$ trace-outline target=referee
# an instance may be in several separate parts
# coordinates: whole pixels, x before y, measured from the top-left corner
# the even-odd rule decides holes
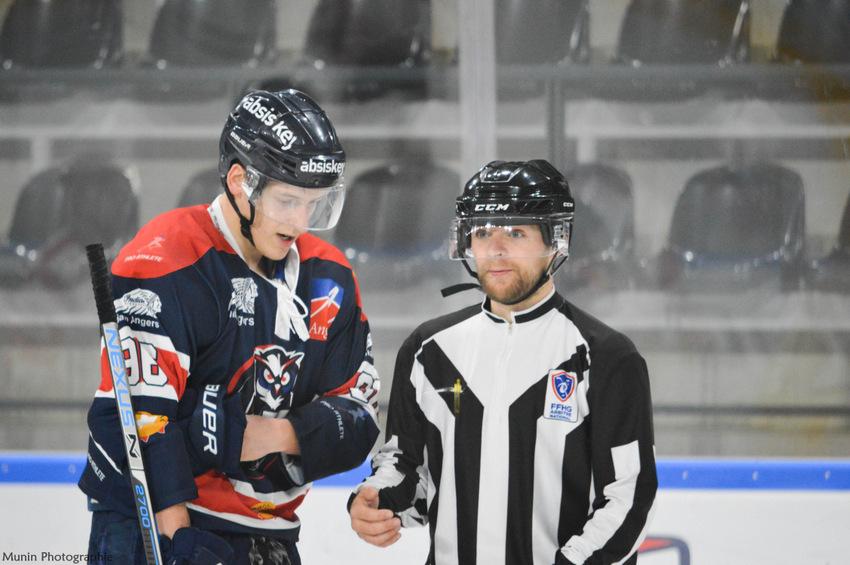
[[[364,541],[386,547],[400,538],[400,528],[428,524],[430,531],[429,565],[540,565],[637,563],[637,548],[645,536],[657,488],[649,381],[645,361],[628,338],[571,304],[555,292],[552,275],[568,256],[574,204],[565,178],[545,160],[525,162],[491,162],[472,177],[457,200],[451,252],[477,280],[486,297],[482,303],[424,323],[409,336],[399,352],[392,384],[385,444],[372,460],[373,474],[357,487],[349,502],[352,528]]]

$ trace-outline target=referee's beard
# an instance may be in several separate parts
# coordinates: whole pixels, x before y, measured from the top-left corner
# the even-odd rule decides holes
[[[484,292],[491,300],[504,305],[513,304],[531,291],[543,274],[548,265],[548,258],[535,258],[484,260],[477,263],[479,282]]]

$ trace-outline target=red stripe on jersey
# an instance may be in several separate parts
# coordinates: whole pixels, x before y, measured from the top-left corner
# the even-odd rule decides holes
[[[191,207],[175,209],[158,216],[145,225],[129,243],[123,247],[112,266],[112,272],[116,275],[131,278],[153,278],[163,276],[193,264],[212,248],[224,252],[236,254],[212,221],[206,204]]]
[[[178,356],[175,352],[160,349],[156,349],[156,363],[148,367],[142,367],[139,363],[147,361],[147,358],[137,352],[136,355],[131,355],[124,346],[126,342],[122,340],[128,384],[132,386],[139,382],[139,377],[136,373],[140,373],[142,380],[151,384],[145,376],[149,374],[161,378],[161,373],[166,376],[168,386],[173,388],[178,399],[182,397],[186,387],[188,376],[188,372],[181,366]],[[98,390],[105,392],[113,391],[113,384],[110,365],[108,360],[106,348],[101,348],[101,380]],[[140,360],[134,363],[129,359]]]
[[[262,520],[277,517],[292,521],[298,518],[294,512],[304,500],[306,493],[298,496],[289,502],[277,505],[269,502],[263,502],[251,497],[240,494],[235,491],[233,486],[225,476],[215,471],[210,471],[194,479],[200,495],[193,502],[198,505],[215,512],[230,513]]]
[[[298,237],[297,242],[300,259],[302,263],[312,258],[317,258],[334,262],[346,268],[351,271],[354,280],[356,303],[360,311],[360,321],[366,321],[367,319],[363,310],[358,280],[349,262],[345,256],[338,248],[327,242],[309,233],[305,233]]]
[[[355,289],[356,301],[357,305],[360,310],[360,322],[366,322],[367,318],[363,309],[362,304],[359,283],[356,273],[352,269],[352,274],[354,282]]]
[[[188,372],[181,366],[177,354],[174,352],[157,349],[157,357],[156,368],[166,374],[168,384],[174,388],[178,399],[182,398],[184,392],[186,388],[188,377]]]
[[[314,258],[332,261],[350,270],[351,266],[344,254],[336,247],[329,243],[309,233],[304,233],[297,238],[297,244],[301,262]]]
[[[101,381],[98,390],[105,392],[113,391],[113,383],[109,361],[107,355],[106,348],[102,347],[101,350]]]
[[[358,371],[347,381],[338,387],[325,393],[324,396],[337,396],[345,394],[349,392],[356,384],[359,378],[361,373]]]
[[[228,384],[227,389],[228,394],[232,393],[236,387],[239,383],[242,376],[252,366],[255,361],[254,354],[248,360],[244,362],[242,366],[237,370],[231,378]]]

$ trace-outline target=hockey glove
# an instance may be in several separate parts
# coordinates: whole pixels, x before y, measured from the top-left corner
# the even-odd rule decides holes
[[[192,527],[184,527],[176,530],[172,539],[160,535],[160,544],[163,557],[163,562],[167,565],[206,565],[227,564],[232,562],[234,555],[233,550],[227,541],[211,532]]]
[[[225,389],[217,385],[208,385],[200,393],[191,416],[180,422],[187,438],[187,447],[191,457],[193,466],[193,473],[197,475],[211,468],[229,475],[241,475],[239,465],[246,422],[246,418],[239,394],[227,396]]]

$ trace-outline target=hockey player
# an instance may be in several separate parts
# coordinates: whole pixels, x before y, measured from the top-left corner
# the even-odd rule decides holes
[[[557,295],[551,276],[568,256],[574,204],[565,178],[545,160],[523,162],[491,162],[472,177],[457,200],[451,252],[478,281],[486,297],[482,303],[424,323],[411,334],[399,351],[393,378],[385,444],[372,460],[373,474],[357,487],[349,502],[352,529],[363,539],[377,546],[391,545],[400,537],[400,528],[429,524],[431,541],[428,565],[462,564],[556,565],[591,563],[633,563],[651,513],[657,486],[649,382],[645,363],[629,339]]]
[[[151,220],[119,254],[112,267],[114,296],[150,490],[167,563],[301,563],[295,546],[300,526],[296,511],[314,480],[355,467],[364,460],[377,438],[376,401],[379,383],[373,364],[369,329],[353,273],[342,252],[309,232],[334,227],[343,205],[345,155],[334,128],[320,107],[303,93],[291,90],[279,92],[254,91],[244,97],[227,119],[221,135],[219,172],[225,193],[210,204],[173,210]],[[88,414],[90,434],[87,466],[79,482],[93,511],[89,552],[117,563],[143,562],[144,555],[137,525],[108,366],[102,361],[102,380]]]

